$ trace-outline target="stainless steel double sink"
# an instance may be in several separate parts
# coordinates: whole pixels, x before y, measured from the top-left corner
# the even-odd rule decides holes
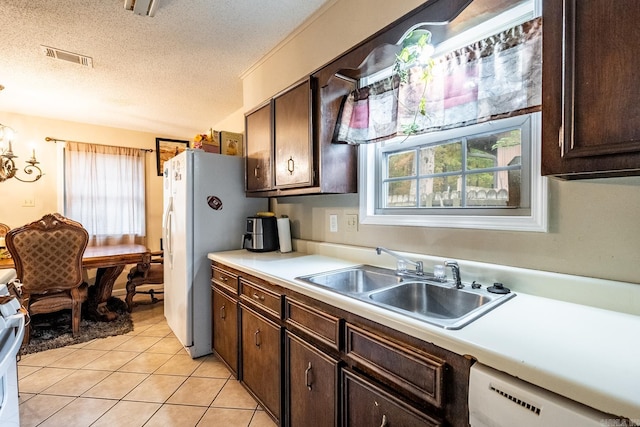
[[[484,288],[474,288],[468,285],[461,289],[457,289],[454,283],[447,281],[441,282],[430,276],[398,276],[394,270],[365,265],[345,269],[298,277],[299,280],[331,290],[344,295],[374,304],[446,329],[459,329],[513,297],[514,293],[500,294],[491,293]]]

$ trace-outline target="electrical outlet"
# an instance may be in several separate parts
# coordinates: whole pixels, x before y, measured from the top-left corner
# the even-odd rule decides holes
[[[345,214],[346,222],[346,231],[349,232],[357,232],[358,230],[358,215],[356,214],[347,214],[346,216]]]
[[[336,214],[330,214],[329,217],[329,228],[330,232],[338,232],[338,215]]]
[[[35,207],[35,200],[32,198],[25,198],[22,205],[24,207]]]

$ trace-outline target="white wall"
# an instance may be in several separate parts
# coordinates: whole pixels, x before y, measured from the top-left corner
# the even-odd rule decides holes
[[[45,141],[45,137],[101,144],[155,149],[155,138],[162,135],[50,119],[9,113],[0,112],[0,122],[10,126],[17,132],[13,145],[14,153],[19,156],[16,160],[18,168],[22,169],[31,153],[31,146],[35,147],[37,158],[45,175],[38,181],[33,183],[24,183],[13,179],[0,183],[0,221],[12,227],[20,226],[36,220],[48,213],[57,212],[63,213],[58,206],[58,176],[56,143]],[[162,212],[162,179],[157,175],[155,153],[146,153],[147,246],[151,249],[159,249],[160,245]],[[34,199],[35,207],[22,207],[24,199]],[[25,177],[24,173],[18,171],[18,176]]]
[[[31,146],[35,147],[37,158],[44,173],[41,179],[33,183],[25,183],[12,179],[0,183],[0,223],[4,223],[13,228],[37,220],[47,213],[58,212],[63,213],[58,207],[58,198],[62,196],[58,191],[58,174],[62,172],[57,169],[56,144],[53,142],[45,142],[45,137],[92,143],[155,149],[155,137],[165,137],[173,139],[188,139],[188,138],[140,132],[16,114],[0,112],[0,123],[11,126],[17,133],[13,145],[14,153],[18,156],[16,166],[22,170],[31,153]],[[160,250],[162,215],[162,178],[157,175],[155,152],[146,154],[146,206],[147,246],[152,250]],[[25,198],[35,200],[35,207],[22,207]],[[121,287],[126,274],[126,269],[116,286]],[[18,172],[18,176],[24,177],[24,172]]]
[[[299,238],[372,247],[380,245],[395,249],[456,259],[467,259],[521,267],[639,283],[638,266],[640,262],[640,177],[576,182],[550,181],[550,228],[548,233],[534,233],[379,226],[361,226],[356,233],[344,233],[344,214],[358,212],[358,195],[306,196],[276,199],[271,205],[277,214],[288,214],[292,221],[292,235]],[[418,0],[395,2],[383,0],[337,0],[320,16],[311,21],[286,43],[268,55],[244,76],[244,107],[246,111],[318,68],[422,3]],[[328,232],[328,215],[332,213],[339,214],[340,232]]]

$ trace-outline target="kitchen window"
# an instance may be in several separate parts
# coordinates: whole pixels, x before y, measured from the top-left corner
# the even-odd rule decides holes
[[[397,98],[398,112],[388,133],[379,118],[388,92],[383,83],[390,79],[388,70],[361,79],[353,96],[353,109],[340,122],[338,141],[359,144],[359,190],[361,223],[368,224],[547,232],[547,180],[540,175],[541,147],[541,24],[541,0],[524,0],[508,3],[504,11],[436,44],[428,79],[420,86],[414,83],[400,84]],[[404,114],[401,100],[411,100],[415,93],[422,94],[423,114]],[[407,115],[415,132],[396,132],[396,122],[401,125]],[[354,112],[369,119],[367,128],[354,118]],[[365,137],[362,128],[379,132]],[[363,104],[368,106],[368,114],[362,114]]]
[[[64,149],[64,211],[66,216],[81,223],[89,233],[90,238],[89,245],[132,244],[144,244],[146,226],[145,221],[145,152],[137,148],[119,147],[66,141]]]
[[[360,146],[360,201],[362,222],[366,224],[422,226],[430,227],[471,228],[528,231],[547,231],[546,198],[546,179],[540,176],[540,112],[450,130],[400,138],[380,143]]]

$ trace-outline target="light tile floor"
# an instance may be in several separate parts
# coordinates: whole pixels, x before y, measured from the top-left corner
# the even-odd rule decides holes
[[[171,331],[164,318],[162,301],[155,304],[139,305],[133,310],[134,330],[126,335],[94,340],[86,343],[23,356],[19,363],[18,373],[19,377],[21,427],[36,426],[94,427],[103,426],[156,426],[169,427],[176,426],[275,427],[274,423],[223,364],[213,355],[191,359]]]

